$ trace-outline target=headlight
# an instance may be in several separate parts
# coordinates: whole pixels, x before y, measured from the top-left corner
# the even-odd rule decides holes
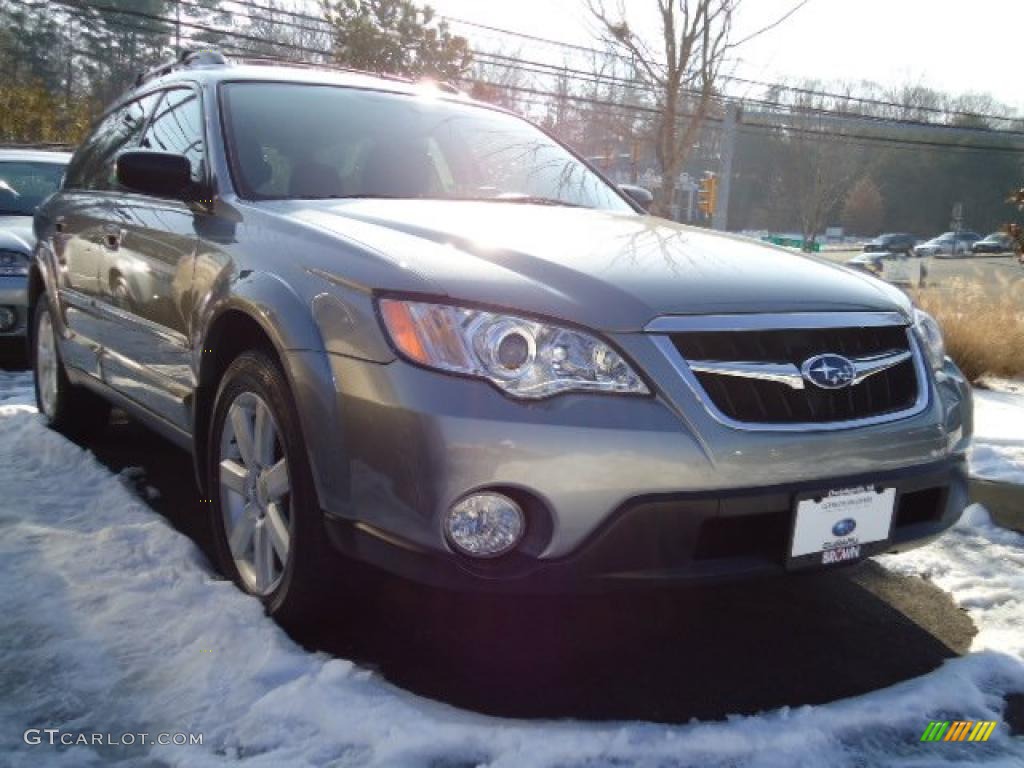
[[[927,358],[933,369],[938,370],[943,367],[946,354],[945,346],[941,330],[937,322],[930,314],[919,309],[914,308],[914,328],[924,348]]]
[[[28,257],[24,254],[13,251],[0,251],[0,276],[27,276],[28,272]]]
[[[454,306],[387,299],[379,301],[382,319],[393,343],[404,356],[419,364],[442,371],[484,378],[509,394],[521,398],[537,399],[568,391],[582,391],[633,394],[649,394],[645,384],[616,351],[595,337],[578,331],[525,318]]]

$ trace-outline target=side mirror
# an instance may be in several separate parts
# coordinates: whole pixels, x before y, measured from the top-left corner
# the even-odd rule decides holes
[[[653,203],[653,194],[645,188],[633,185],[623,184],[619,186],[619,190],[625,194],[637,204],[645,211],[649,211]]]
[[[184,156],[179,154],[147,150],[128,150],[118,155],[115,165],[116,178],[119,184],[129,190],[157,197],[185,200],[189,198],[192,191],[191,168],[189,160]]]

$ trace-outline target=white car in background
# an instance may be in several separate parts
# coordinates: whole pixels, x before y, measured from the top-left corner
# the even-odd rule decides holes
[[[67,165],[71,157],[70,153],[38,149],[0,147],[0,339],[7,337],[24,337],[27,325],[27,278],[34,239],[32,217],[37,206],[59,188]]]
[[[947,232],[914,248],[914,255],[919,256],[946,256],[969,255],[973,244],[981,239],[980,235],[971,231],[961,231],[959,232]]]
[[[885,253],[873,252],[865,252],[858,254],[845,262],[846,266],[866,272],[901,288],[923,288],[928,284],[930,258],[911,258],[905,253],[889,252]]]

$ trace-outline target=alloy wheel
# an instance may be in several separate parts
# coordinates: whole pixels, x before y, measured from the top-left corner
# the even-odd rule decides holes
[[[36,349],[36,371],[41,406],[45,415],[51,420],[55,418],[57,410],[58,386],[58,362],[53,324],[48,310],[44,310],[40,316],[37,330]]]
[[[265,596],[273,592],[281,582],[290,556],[293,525],[288,467],[278,426],[270,409],[264,400],[252,392],[242,392],[231,403],[222,429],[219,457],[219,485],[222,520],[230,552],[245,587],[254,594]]]

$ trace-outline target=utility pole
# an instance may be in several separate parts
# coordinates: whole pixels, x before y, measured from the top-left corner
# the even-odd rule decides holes
[[[181,4],[180,0],[175,0],[175,58],[181,58]]]
[[[722,133],[720,171],[718,177],[716,204],[713,209],[712,228],[716,230],[726,230],[728,226],[728,212],[730,196],[733,164],[738,134],[738,128],[741,118],[739,103],[730,102],[726,107]]]

